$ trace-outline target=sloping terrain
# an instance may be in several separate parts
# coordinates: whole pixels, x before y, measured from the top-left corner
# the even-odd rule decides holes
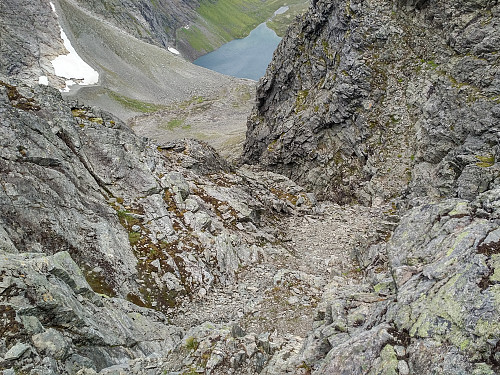
[[[190,140],[154,142],[140,136],[109,112],[63,98],[56,88],[33,84],[43,60],[29,43],[39,44],[34,36],[45,29],[29,28],[26,46],[11,58],[1,55],[0,86],[0,369],[6,374],[176,374],[305,374],[498,374],[500,370],[500,206],[497,85],[498,1],[370,1],[330,2],[318,0],[286,35],[265,78],[259,83],[257,103],[249,123],[244,158],[261,164],[233,166],[206,143]],[[179,59],[162,60],[165,53],[121,32],[68,0],[57,3],[78,42],[98,49],[103,67],[117,63],[123,74],[109,78],[119,102],[147,109],[150,104],[130,98],[137,83],[139,99],[170,88],[160,78],[161,64],[185,64]],[[225,116],[219,102],[209,99],[223,90],[227,104],[249,101],[241,81],[213,81],[208,74],[205,88],[181,86],[179,99],[154,116],[156,122],[180,131],[204,121],[197,112],[207,104],[216,122]],[[25,31],[2,18],[7,33],[1,33],[2,53],[12,53]],[[126,75],[130,66],[152,66],[139,77],[151,84],[152,91]],[[16,2],[1,2],[14,21],[35,20],[28,11],[15,12]],[[172,82],[196,82],[197,67],[183,78]],[[58,25],[48,6],[47,26]],[[24,5],[45,10],[45,0]],[[318,201],[312,190],[335,201]],[[100,39],[110,43],[109,49],[94,44]],[[80,91],[91,98],[98,91]],[[424,59],[411,65],[415,55]]]

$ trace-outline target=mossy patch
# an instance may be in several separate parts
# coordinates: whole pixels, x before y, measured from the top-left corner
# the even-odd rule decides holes
[[[34,100],[33,98],[27,98],[20,94],[17,87],[8,84],[0,80],[0,86],[7,88],[7,95],[10,102],[13,107],[26,111],[38,111],[42,108]]]
[[[101,125],[104,125],[105,122],[103,118],[94,116],[89,116],[89,113],[91,113],[91,109],[86,107],[72,107],[71,110],[73,117],[79,118],[85,120]],[[85,125],[81,124],[79,124],[83,127]]]
[[[185,118],[174,118],[170,120],[167,123],[162,126],[161,127],[170,131],[174,131],[175,129],[180,128],[186,130],[191,128],[191,125],[187,124],[185,124]]]
[[[379,373],[386,375],[395,375],[399,373],[397,369],[398,367],[398,360],[393,345],[385,345],[383,349],[381,350],[380,355],[381,362],[378,374]]]
[[[478,166],[483,168],[487,168],[493,166],[495,163],[495,156],[492,154],[487,154],[489,155],[481,156],[476,156],[476,159],[479,161],[475,164]]]
[[[297,113],[302,111],[306,109],[307,107],[306,103],[308,98],[309,90],[302,90],[297,93],[297,95],[295,105],[295,112]]]
[[[184,344],[185,348],[192,351],[196,351],[199,346],[199,343],[195,337],[194,337],[191,336],[186,339]]]
[[[99,273],[95,271],[91,270],[87,267],[83,266],[82,269],[83,274],[86,280],[94,292],[111,297],[115,297],[116,293],[111,285],[109,285],[104,277]]]
[[[164,105],[156,104],[138,100],[118,94],[110,90],[107,90],[108,95],[114,100],[120,104],[125,108],[136,112],[147,113],[156,112],[164,109],[167,107]]]

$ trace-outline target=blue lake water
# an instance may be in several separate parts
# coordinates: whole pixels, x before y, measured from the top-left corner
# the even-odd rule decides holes
[[[272,58],[273,53],[281,40],[272,29],[268,28],[265,23],[262,23],[251,32],[246,38],[234,40],[222,46],[218,49],[195,60],[195,64],[224,74],[236,77],[258,80],[265,74],[266,69]]]

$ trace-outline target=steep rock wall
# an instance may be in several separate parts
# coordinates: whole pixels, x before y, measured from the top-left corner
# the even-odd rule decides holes
[[[257,103],[248,122],[244,162],[261,164],[312,188],[323,196],[342,202],[358,201],[365,204],[402,196],[458,197],[469,199],[498,181],[498,127],[500,116],[500,75],[497,52],[500,45],[500,9],[498,1],[487,0],[469,1],[353,1],[317,1],[302,19],[289,29],[257,90]]]
[[[197,17],[196,9],[199,4],[199,0],[183,0],[179,1],[167,0],[76,0],[75,2],[112,23],[116,26],[136,37],[149,43],[155,44],[166,48],[175,45],[176,32],[177,28],[188,24]]]

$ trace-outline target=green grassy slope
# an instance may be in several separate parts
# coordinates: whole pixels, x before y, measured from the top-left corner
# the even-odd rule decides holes
[[[177,38],[185,41],[201,54],[209,52],[231,40],[247,36],[257,25],[270,19],[276,10],[283,6],[289,6],[290,10],[283,15],[278,16],[271,26],[282,35],[289,23],[293,20],[295,15],[304,11],[308,7],[309,0],[218,0],[214,2],[210,0],[202,0],[197,11],[199,18],[188,28],[180,28],[177,33]]]

